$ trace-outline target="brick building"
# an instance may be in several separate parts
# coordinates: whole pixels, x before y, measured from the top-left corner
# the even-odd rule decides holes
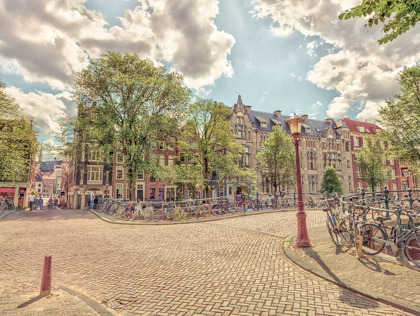
[[[343,119],[344,123],[349,127],[350,131],[351,140],[352,160],[353,176],[355,180],[354,183],[354,191],[360,191],[363,187],[366,191],[368,185],[360,179],[362,175],[360,167],[357,166],[355,153],[363,147],[364,143],[364,137],[367,135],[376,135],[381,128],[377,125],[373,123],[362,122],[354,120],[347,119]],[[390,167],[391,171],[391,178],[388,183],[387,186],[389,190],[398,190],[407,189],[408,185],[405,184],[403,189],[402,183],[403,179],[402,178],[401,166],[398,160],[391,159],[387,159],[386,164]]]

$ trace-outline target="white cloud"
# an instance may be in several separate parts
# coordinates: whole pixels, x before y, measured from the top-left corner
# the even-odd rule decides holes
[[[311,42],[307,44],[307,53],[309,56],[313,58],[317,57],[317,53],[316,55],[315,50],[318,46],[318,45],[317,41],[311,41]]]
[[[330,0],[296,1],[288,0],[280,1],[264,0],[257,0],[253,14],[260,18],[270,17],[273,22],[272,31],[276,35],[276,28],[292,28],[307,36],[319,36],[322,41],[333,45],[328,54],[321,59],[308,74],[307,79],[322,88],[329,90],[335,90],[340,94],[340,98],[335,98],[329,106],[328,115],[338,117],[345,115],[352,104],[362,104],[362,108],[358,118],[373,120],[378,113],[373,109],[385,99],[393,96],[398,90],[397,76],[402,67],[414,64],[420,57],[418,47],[420,43],[420,28],[414,28],[389,44],[379,46],[376,41],[383,36],[381,25],[371,28],[365,27],[368,18],[359,18],[342,21],[338,20],[338,15],[343,11],[361,2],[357,0],[346,1]],[[308,55],[313,55],[316,44],[312,42],[307,45]]]
[[[347,112],[350,107],[350,105],[344,97],[335,97],[329,105],[327,112],[328,117],[339,118],[344,117],[347,113]]]
[[[72,104],[69,98],[70,94],[66,92],[55,95],[38,91],[39,92],[31,92],[26,94],[19,89],[14,87],[7,87],[6,92],[15,98],[16,101],[25,112],[33,117],[35,125],[42,130],[43,134],[51,134],[59,131],[59,127],[57,120],[64,116],[67,113],[72,113],[75,108],[71,108]],[[69,109],[66,104],[70,107]]]
[[[218,12],[218,0],[182,0],[176,1],[150,0],[146,3],[142,2],[132,10],[126,10],[124,16],[120,18],[122,26],[114,26],[107,30],[108,23],[99,12],[88,10],[84,5],[85,0],[64,0],[60,1],[32,0],[30,6],[26,0],[0,1],[0,55],[5,62],[2,68],[7,71],[22,74],[27,81],[45,81],[54,89],[63,90],[71,86],[78,72],[88,65],[88,57],[95,57],[108,50],[139,54],[140,57],[149,57],[155,61],[163,60],[172,64],[172,69],[183,74],[187,85],[197,89],[206,85],[213,84],[216,79],[222,76],[232,76],[233,72],[228,56],[235,41],[233,36],[217,29],[214,20]]]

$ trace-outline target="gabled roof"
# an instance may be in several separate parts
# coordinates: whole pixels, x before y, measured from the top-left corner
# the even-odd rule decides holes
[[[351,132],[353,132],[363,134],[376,134],[376,130],[381,130],[381,128],[377,125],[373,123],[370,123],[353,120],[347,119],[343,119],[344,123],[348,126]],[[364,127],[365,131],[366,132],[360,132],[357,127],[359,126],[360,127]],[[369,132],[366,131],[368,130]]]
[[[54,171],[54,166],[63,164],[62,163],[61,159],[60,161],[48,161],[42,162],[42,164],[40,168],[40,171],[44,172],[47,171]]]

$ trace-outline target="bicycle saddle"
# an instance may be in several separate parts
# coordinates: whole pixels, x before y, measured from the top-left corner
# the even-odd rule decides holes
[[[378,216],[377,215],[376,220],[381,221],[389,220],[391,218],[384,216]]]

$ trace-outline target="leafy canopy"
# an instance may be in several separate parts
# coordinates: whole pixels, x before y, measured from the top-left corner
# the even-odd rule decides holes
[[[364,16],[364,17],[369,16],[367,25],[371,27],[378,24],[380,22],[384,24],[382,31],[386,34],[382,38],[378,40],[378,44],[383,44],[393,40],[413,27],[420,21],[420,2],[417,0],[363,0],[362,4],[347,10],[339,15],[340,20]]]
[[[341,181],[339,176],[334,167],[328,166],[326,166],[324,170],[323,180],[321,184],[321,192],[324,193],[330,194],[335,192],[341,195],[343,193]]]
[[[0,82],[0,169],[0,181],[5,182],[24,182],[28,181],[31,159],[33,159],[37,148],[36,134],[30,116],[22,114],[22,110],[16,102],[14,98],[7,94],[5,90],[6,86],[4,83]]]
[[[173,138],[180,122],[185,115],[185,110],[190,98],[190,90],[183,85],[183,77],[179,74],[172,72],[168,73],[164,67],[156,67],[150,59],[141,60],[136,54],[122,54],[114,52],[107,52],[91,62],[87,68],[83,70],[75,81],[75,93],[74,97],[79,107],[79,112],[76,124],[76,129],[84,142],[89,142],[92,147],[101,151],[105,154],[115,151],[123,155],[127,178],[133,195],[136,176],[139,172],[144,171],[154,175],[159,168],[153,149],[161,140],[169,140]]]
[[[408,165],[415,171],[417,175],[420,175],[420,63],[411,67],[407,68],[400,72],[398,81],[401,87],[400,93],[395,95],[394,98],[386,101],[386,106],[382,107],[379,112],[380,118],[379,123],[383,128],[380,134],[388,144],[388,148],[393,157],[398,159]]]
[[[256,157],[261,175],[268,177],[275,190],[279,187],[286,188],[286,187],[294,184],[296,180],[296,176],[295,155],[293,145],[289,136],[278,126],[274,126],[273,130],[263,144],[263,147]]]
[[[190,105],[188,113],[188,120],[183,128],[183,132],[180,143],[181,150],[201,168],[203,185],[207,192],[210,187],[214,188],[222,185],[229,179],[235,178],[239,181],[253,185],[256,181],[256,177],[253,170],[242,168],[239,157],[243,152],[243,147],[234,141],[236,136],[232,133],[229,118],[232,112],[230,108],[226,107],[223,103],[214,101],[210,99],[198,99]]]
[[[356,158],[356,163],[360,168],[362,172],[361,180],[367,183],[368,187],[373,191],[374,191],[376,187],[386,184],[390,178],[390,168],[386,165],[386,161],[387,157],[384,153],[384,148],[375,136],[371,135],[366,135],[363,141],[363,145],[362,149],[355,154]]]

